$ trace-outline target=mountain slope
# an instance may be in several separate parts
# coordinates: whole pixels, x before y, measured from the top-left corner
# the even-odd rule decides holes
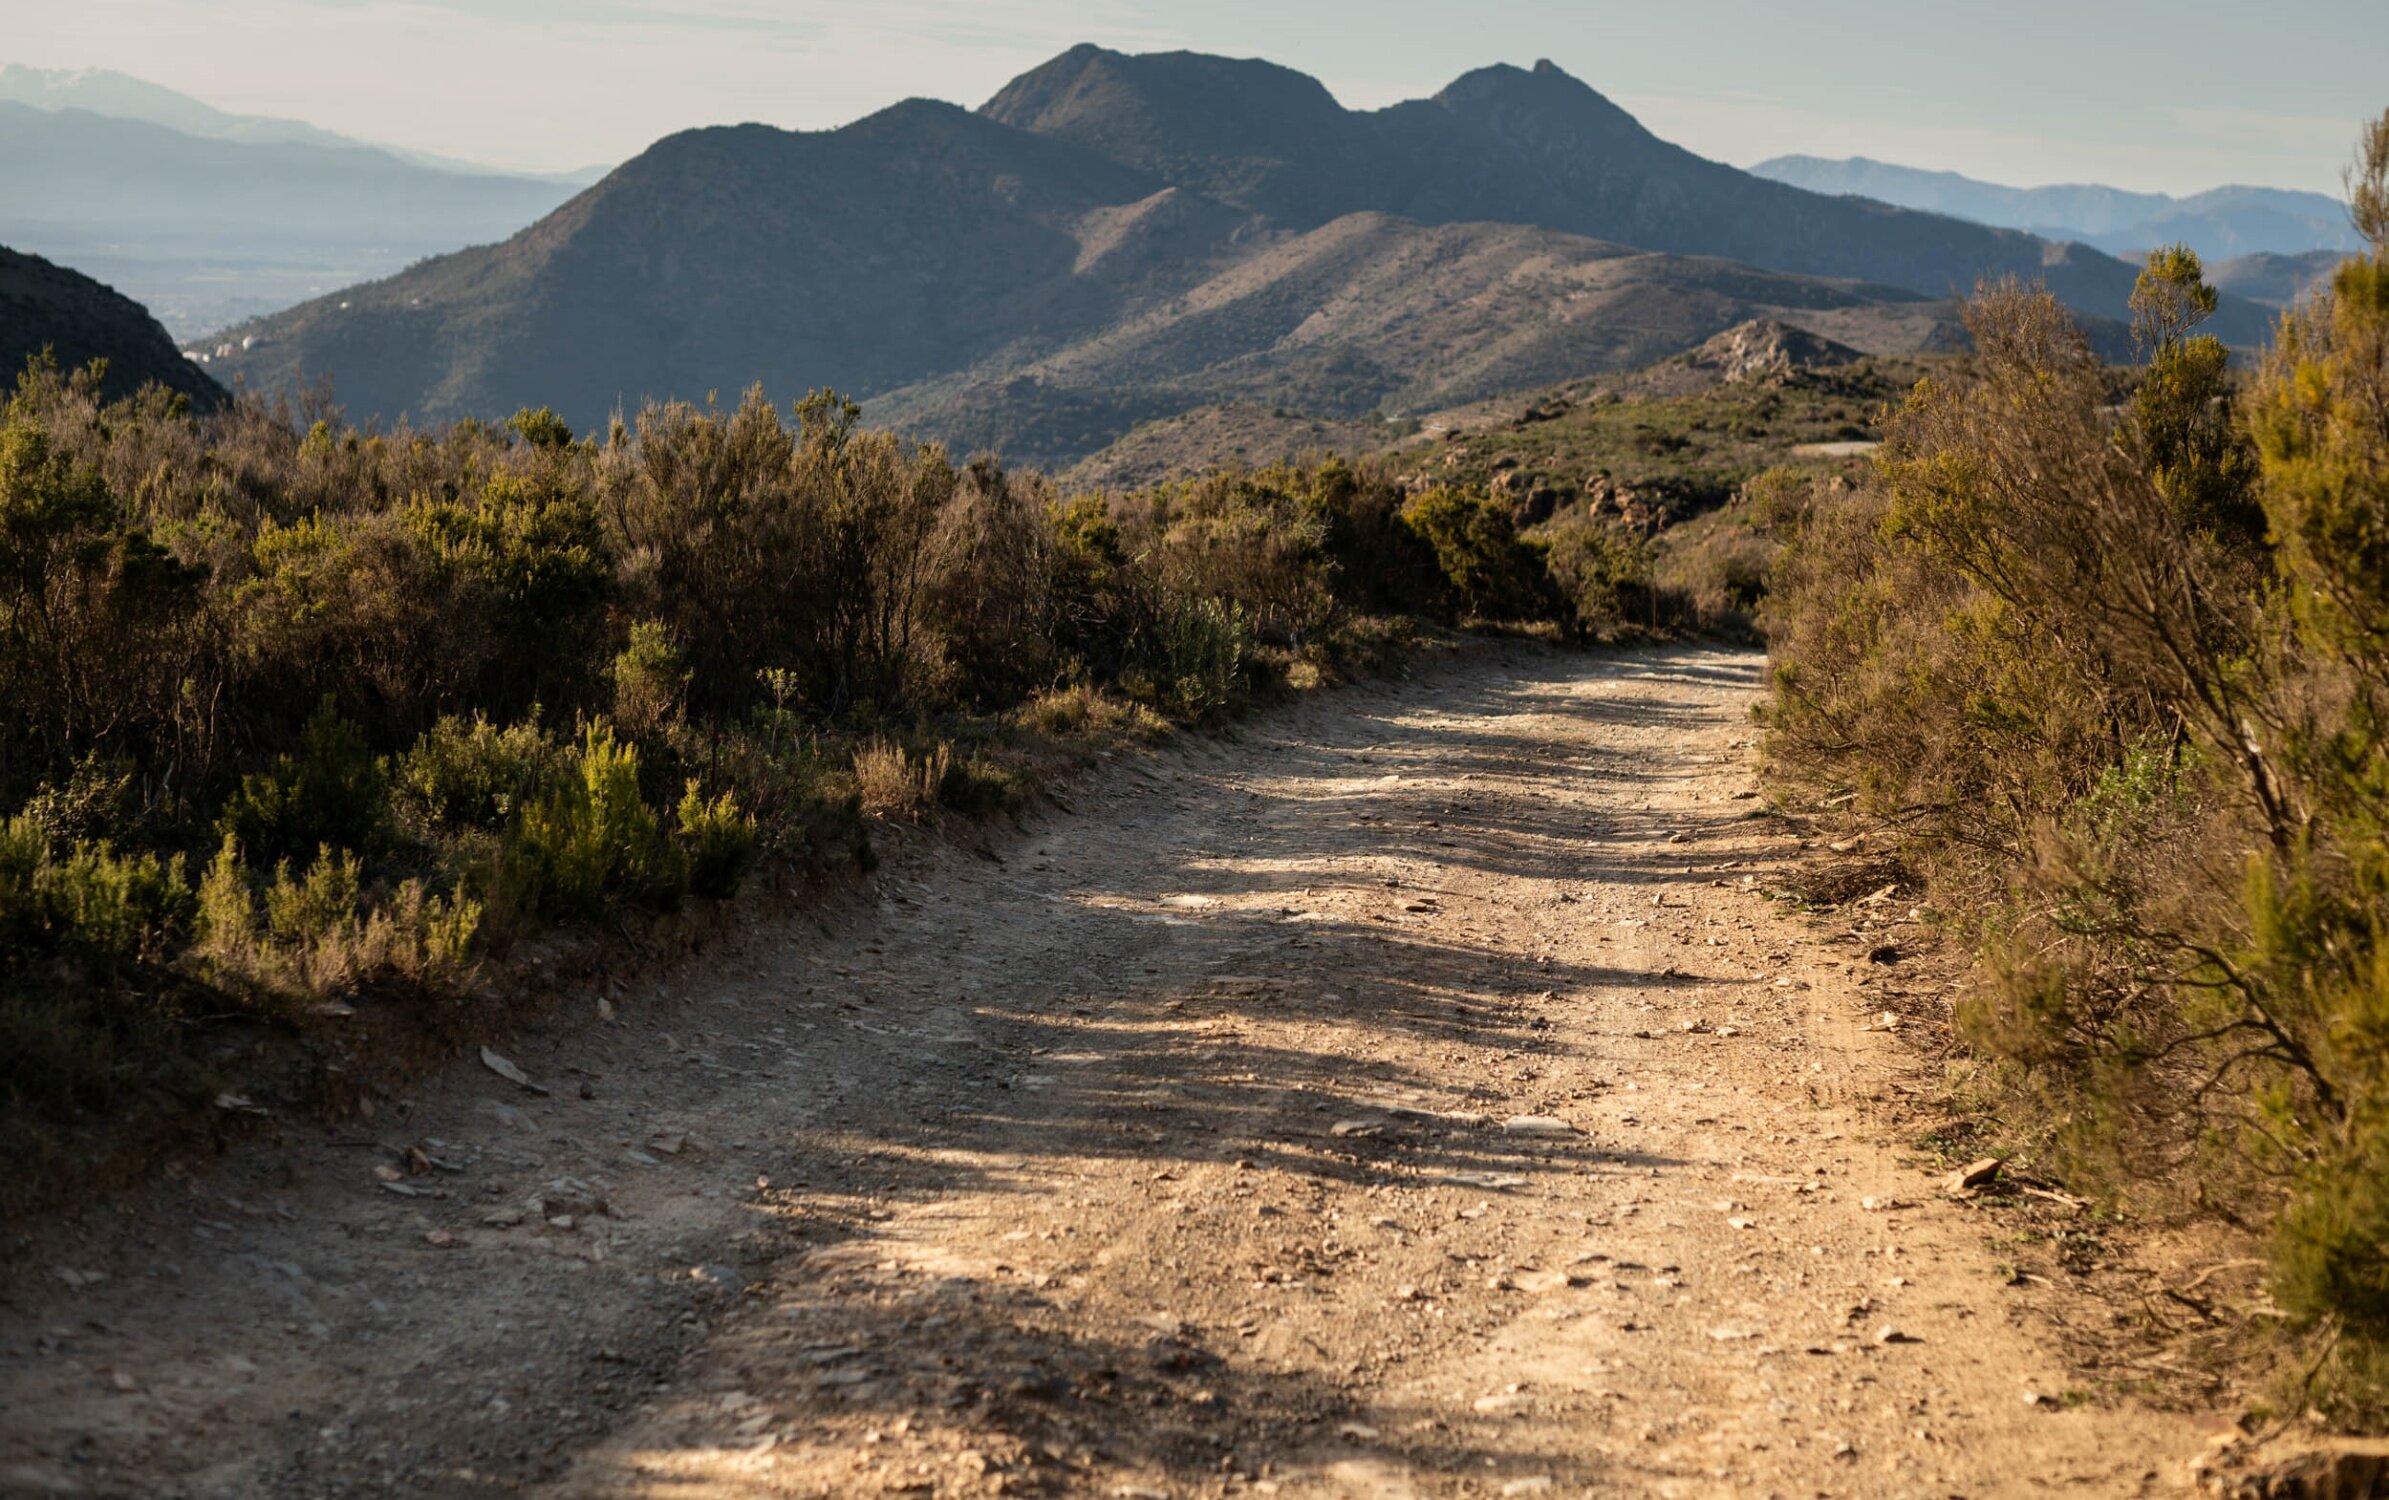
[[[1643,365],[1752,318],[1795,316],[1876,349],[1926,348],[1946,336],[1950,306],[1895,288],[1783,275],[1730,262],[1655,254],[1523,225],[1422,225],[1380,214],[1348,214],[1304,235],[1281,239],[1182,292],[1086,339],[1007,371],[1000,381],[957,377],[891,392],[873,404],[875,418],[1041,461],[1062,462],[1104,445],[1139,423],[1221,403],[1288,407],[1338,423],[1435,409],[1580,376]]]
[[[49,348],[62,368],[75,368],[97,358],[108,361],[104,390],[112,396],[126,396],[152,380],[189,396],[202,409],[221,405],[226,393],[191,361],[183,357],[163,330],[140,305],[88,277],[35,256],[0,246],[0,379],[12,381],[31,356]]]
[[[1835,160],[1795,155],[1775,158],[1752,167],[1752,174],[1821,193],[1855,195],[1891,204],[1961,217],[1980,223],[2075,237],[2114,254],[2143,252],[2159,244],[2185,242],[2209,260],[2263,252],[2294,254],[2312,250],[2353,250],[2358,245],[2343,203],[2321,194],[2233,185],[2186,197],[2132,192],[2096,184],[2017,188],[1979,181],[1956,173],[1927,171],[1861,158]]]
[[[1083,145],[1176,183],[1306,229],[1348,212],[1375,210],[1434,224],[1484,220],[1531,224],[1647,249],[1731,258],[1776,270],[1883,282],[1938,297],[1968,291],[1981,276],[2009,274],[2041,280],[2078,311],[2122,318],[2136,271],[2102,253],[1951,218],[1807,192],[1698,157],[1654,136],[1618,106],[1547,61],[1527,70],[1505,65],[1470,71],[1433,98],[1373,112],[1345,111],[1313,80],[1271,64],[1178,53],[1131,56],[1089,46],[1076,48],[1009,84],[982,108],[990,118]],[[2234,306],[2219,314],[2216,331],[2238,343],[2262,338],[2257,310]]]
[[[1348,214],[1301,234],[1075,145],[941,104],[913,101],[836,131],[805,135],[750,125],[671,136],[524,234],[264,319],[232,367],[260,386],[295,385],[328,373],[353,413],[437,419],[549,403],[586,429],[650,396],[699,397],[761,380],[782,397],[825,382],[870,399],[874,417],[969,447],[997,445],[1016,458],[1064,459],[1102,446],[1137,421],[1223,400],[1292,401],[1336,416],[1465,399],[1660,357],[1748,317],[1793,309],[1850,322],[1859,337],[1902,347],[1931,336],[1947,310],[1905,290],[1787,276],[1724,261],[1657,255],[1525,225],[1422,225],[1380,214]]]
[[[2257,253],[2220,261],[2208,267],[2209,280],[2221,291],[2272,307],[2286,308],[2326,281],[2346,256],[2337,251],[2319,250],[2296,255]]]
[[[765,379],[781,392],[829,382],[868,393],[954,369],[1019,341],[1052,341],[1106,322],[1142,274],[1137,241],[1160,239],[1173,266],[1199,257],[1222,222],[1153,205],[1143,226],[1122,226],[1117,209],[1153,198],[1161,184],[1097,156],[1005,129],[952,106],[915,100],[834,132],[792,133],[761,126],[710,128],[669,137],[513,240],[433,260],[400,276],[304,304],[257,326],[272,342],[239,366],[254,379],[279,384],[329,373],[352,411],[437,419],[549,403],[586,427],[648,395],[699,397]],[[1085,275],[1077,223],[1106,209]]]
[[[550,404],[585,431],[652,396],[700,399],[762,381],[779,397],[831,384],[869,402],[874,420],[1015,457],[1061,462],[1102,447],[1136,424],[1220,404],[1286,405],[1338,422],[1437,407],[1653,361],[1751,318],[1780,318],[1873,353],[1944,347],[1952,336],[1948,296],[1987,269],[2045,274],[2087,304],[2121,313],[2133,270],[2075,247],[1772,185],[1680,152],[1556,68],[1482,70],[1432,99],[1364,115],[1344,110],[1314,81],[1276,66],[1181,54],[1134,59],[1083,47],[1018,80],[981,112],[916,99],[835,131],[714,128],[670,136],[525,232],[257,320],[228,367],[262,389],[330,378],[352,414],[437,420]],[[1888,269],[1875,279],[1782,270],[1784,260]]]

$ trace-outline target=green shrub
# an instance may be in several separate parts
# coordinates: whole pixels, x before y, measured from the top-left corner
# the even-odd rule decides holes
[[[664,627],[656,621],[641,621],[632,625],[624,648],[615,655],[609,669],[613,685],[613,711],[616,722],[636,741],[658,736],[679,720],[690,676]]]
[[[388,824],[389,788],[385,770],[358,726],[341,717],[328,699],[303,728],[299,756],[279,755],[268,769],[246,774],[218,820],[219,833],[258,857],[283,858],[323,845],[367,852],[382,845]]]
[[[20,814],[0,824],[0,942],[10,949],[69,954],[110,966],[166,958],[187,931],[195,909],[181,856],[164,859],[149,853],[119,855],[107,844],[75,841],[63,856],[54,853],[50,832],[31,816]]]
[[[1325,519],[1323,550],[1332,564],[1335,591],[1355,609],[1369,615],[1413,615],[1435,618],[1446,616],[1453,604],[1434,545],[1404,516],[1408,495],[1400,480],[1382,464],[1354,465],[1332,458],[1309,472],[1293,471],[1288,480]]]
[[[394,813],[411,830],[425,837],[461,830],[502,828],[558,772],[565,755],[534,720],[499,728],[477,712],[468,720],[446,715],[393,764],[390,793]]]
[[[278,862],[270,881],[257,882],[232,839],[226,838],[201,881],[196,953],[208,978],[221,987],[270,1005],[287,1005],[399,982],[411,988],[450,989],[463,980],[483,908],[473,900],[433,897],[419,880],[409,880],[380,896],[368,894],[355,856],[326,846],[296,874],[287,859]]]
[[[1250,620],[1236,603],[1214,598],[1170,598],[1147,633],[1121,683],[1128,692],[1182,718],[1199,721],[1224,711],[1235,703],[1252,641]]]
[[[697,780],[688,780],[675,812],[675,837],[686,867],[688,888],[699,896],[719,899],[733,895],[755,857],[756,847],[754,820],[739,809],[732,793],[726,792],[708,802],[701,794]]]
[[[1568,600],[1573,628],[1594,639],[1609,639],[1637,629],[1653,629],[1660,625],[1648,546],[1633,537],[1596,519],[1580,518],[1572,524],[1555,528],[1549,540],[1548,571],[1554,586]]]
[[[516,820],[501,857],[509,887],[523,903],[543,916],[588,916],[600,910],[608,899],[619,898],[671,906],[685,889],[688,875],[685,855],[667,836],[641,793],[638,750],[616,740],[608,727],[591,725],[557,782],[526,805]]]
[[[1480,493],[1438,487],[1411,500],[1402,515],[1411,528],[1431,546],[1459,612],[1465,617],[1492,622],[1516,622],[1555,619],[1561,603],[1547,568],[1543,548],[1519,536],[1507,507]]]
[[[1017,814],[1027,803],[1027,793],[1017,774],[978,755],[948,761],[936,789],[939,805],[969,817],[986,817],[998,814]]]
[[[45,779],[25,803],[24,814],[38,824],[54,844],[108,839],[138,820],[132,768],[126,761],[89,754],[77,761],[63,783]]]

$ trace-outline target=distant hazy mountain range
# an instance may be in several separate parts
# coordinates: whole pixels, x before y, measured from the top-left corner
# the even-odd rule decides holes
[[[1942,216],[1803,191],[1702,159],[1653,136],[1616,105],[1550,64],[1478,69],[1430,98],[1369,112],[1344,110],[1316,80],[1273,64],[1182,53],[1133,57],[1085,45],[1019,78],[977,112],[917,99],[825,133],[741,126],[672,135],[507,242],[452,254],[241,327],[254,344],[225,367],[263,387],[331,377],[352,415],[440,419],[548,403],[586,429],[647,396],[727,397],[758,379],[783,398],[826,382],[866,398],[872,419],[1048,462],[1092,452],[1139,422],[1222,402],[1284,403],[1328,419],[1420,410],[1651,361],[1754,317],[1774,317],[1874,351],[1945,345],[1952,337],[1949,299],[1988,274],[2042,278],[2112,341],[2136,272],[2099,251]],[[2215,326],[2237,343],[2263,337],[2263,309],[2229,299]]]
[[[356,281],[390,273],[422,257],[504,238],[564,201],[598,172],[528,177],[372,146],[294,121],[225,114],[171,90],[106,71],[50,72],[11,65],[0,68],[0,240],[77,266],[146,303],[175,334],[188,338]]]
[[[2117,255],[2137,255],[2163,244],[2186,243],[2211,262],[2260,253],[2295,255],[2312,251],[2352,251],[2359,246],[2344,203],[2323,194],[2231,185],[2183,198],[2087,184],[2016,188],[1862,158],[1835,160],[1789,154],[1751,167],[1752,174],[1821,193],[1851,195],[2060,239],[2074,238]]]
[[[184,393],[203,409],[222,403],[226,393],[197,366],[183,356],[166,333],[140,305],[85,276],[37,257],[0,246],[0,364],[11,383],[30,357],[49,349],[62,369],[74,369],[99,358],[108,361],[104,388],[110,395],[128,395],[152,381]]]
[[[77,110],[164,126],[191,136],[256,144],[293,144],[377,150],[424,166],[478,175],[512,175],[582,187],[604,175],[600,165],[562,173],[510,173],[483,164],[359,140],[294,119],[226,113],[182,93],[112,70],[91,68],[67,70],[40,69],[18,64],[0,64],[0,101],[47,110]]]
[[[2324,282],[2347,256],[2339,250],[2318,250],[2295,255],[2260,252],[2220,261],[2208,267],[2208,278],[2221,292],[2277,308],[2286,308]]]

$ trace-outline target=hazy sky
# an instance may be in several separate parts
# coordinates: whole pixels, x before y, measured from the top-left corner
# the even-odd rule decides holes
[[[1960,5],[1927,0],[886,0],[0,0],[0,62],[118,68],[239,112],[290,116],[372,140],[520,167],[559,169],[622,159],[679,127],[751,120],[801,128],[832,127],[911,94],[977,105],[1014,74],[1083,39],[1130,51],[1184,48],[1272,58],[1320,77],[1347,106],[1372,107],[1431,92],[1469,66],[1550,57],[1682,145],[1742,165],[1776,153],[1863,154],[2016,183],[2093,180],[2176,192],[2241,181],[2335,191],[2359,120],[2389,106],[2389,0],[2018,0]]]

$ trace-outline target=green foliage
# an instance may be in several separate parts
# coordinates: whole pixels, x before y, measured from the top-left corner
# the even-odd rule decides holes
[[[688,855],[665,835],[660,820],[641,795],[639,753],[602,725],[592,725],[552,786],[524,807],[510,831],[502,858],[508,889],[526,908],[546,917],[587,916],[598,912],[609,898],[620,897],[670,906],[688,886]]]
[[[1545,492],[1544,506],[1566,509],[1604,494],[1641,496],[1671,524],[1725,504],[1750,481],[1806,446],[1877,440],[1880,413],[1897,403],[1935,361],[1917,358],[1868,358],[1846,367],[1801,369],[1757,380],[1707,381],[1688,391],[1662,366],[1654,371],[1605,379],[1540,400],[1515,419],[1460,433],[1442,447],[1439,469],[1454,486],[1490,488],[1499,482],[1516,501]],[[1851,467],[1852,460],[1819,454],[1789,458],[1806,470],[1825,474]]]
[[[1657,626],[1657,599],[1648,547],[1627,534],[1587,518],[1555,530],[1549,540],[1549,573],[1571,605],[1575,629],[1595,639],[1613,638],[1638,626]]]
[[[194,950],[207,977],[227,991],[272,1009],[316,997],[397,985],[436,991],[456,986],[465,974],[482,910],[478,901],[430,896],[420,881],[410,880],[387,892],[368,892],[356,856],[325,846],[297,873],[288,859],[277,862],[270,880],[258,881],[228,836],[205,872],[198,893],[198,939]]]
[[[1968,1039],[2012,1068],[2022,1124],[2082,1179],[2129,1203],[2223,1218],[2271,1240],[2274,1298],[2316,1348],[2299,1401],[2356,1424],[2389,1406],[2389,641],[2389,209],[2389,115],[2368,131],[2351,186],[2369,249],[2343,264],[2326,294],[2289,315],[2244,401],[2234,394],[2222,346],[2193,330],[2216,304],[2194,256],[2178,248],[2153,255],[2133,302],[2147,360],[2119,428],[2108,420],[2106,384],[2045,298],[2007,288],[1976,304],[1977,371],[1969,383],[1921,385],[1890,430],[1876,486],[1842,505],[1800,507],[1775,597],[1777,680],[1769,747],[1780,769],[1821,789],[1842,788],[1907,832],[1906,858],[1934,873],[1940,899],[1981,936],[1985,975],[1960,1011]]]
[[[2132,301],[2135,335],[2149,362],[2132,400],[2132,412],[2152,481],[2186,529],[2234,551],[2251,553],[2264,543],[2266,520],[2256,493],[2257,463],[2235,421],[2226,347],[2216,337],[2192,331],[2216,310],[2217,293],[2205,283],[2199,258],[2183,245],[2155,250],[2137,279]]]
[[[77,760],[63,783],[45,779],[24,805],[24,815],[32,819],[54,843],[104,839],[138,820],[132,767],[122,760],[104,759],[95,753]]]
[[[532,720],[499,728],[477,712],[469,721],[450,715],[439,720],[394,762],[390,791],[392,807],[399,821],[423,839],[466,829],[495,829],[504,826],[558,770],[562,757],[556,743]]]
[[[951,760],[944,769],[937,790],[937,800],[944,808],[972,817],[986,817],[1001,814],[1018,814],[1027,804],[1027,791],[1019,775],[983,757]]]
[[[733,793],[725,792],[709,801],[702,796],[698,780],[688,780],[676,809],[674,837],[685,865],[688,888],[700,897],[723,898],[733,894],[756,856],[755,821],[738,808]]]
[[[543,406],[537,409],[523,408],[507,421],[506,426],[532,448],[545,451],[556,451],[570,448],[576,440],[572,428],[549,407]]]
[[[482,698],[492,706],[513,708],[576,689],[613,592],[614,572],[610,549],[596,511],[577,479],[556,471],[502,472],[480,485],[470,501],[425,497],[410,503],[405,518],[434,575],[451,582],[450,609],[463,612],[476,626]]]
[[[632,625],[625,646],[614,656],[610,669],[614,690],[614,718],[635,740],[656,737],[679,719],[689,679],[680,656],[660,622],[640,621]]]
[[[64,396],[54,378],[30,373],[0,417],[0,713],[13,728],[0,744],[0,787],[23,792],[27,781],[64,770],[93,751],[145,753],[154,749],[136,729],[144,720],[168,720],[188,730],[191,717],[175,713],[176,678],[191,640],[203,574],[163,550],[145,527],[131,523],[104,471],[63,444],[31,407]]]
[[[1519,537],[1508,509],[1482,494],[1438,487],[1412,499],[1402,514],[1405,521],[1432,549],[1461,616],[1494,622],[1511,622],[1553,618],[1558,598],[1544,563],[1544,547]]]
[[[343,718],[328,699],[302,729],[299,755],[279,755],[267,769],[245,775],[218,820],[219,832],[243,849],[263,858],[283,858],[326,844],[345,850],[368,851],[378,848],[387,833],[388,777],[359,727]]]
[[[1169,598],[1141,643],[1134,664],[1121,680],[1125,690],[1185,719],[1200,720],[1223,712],[1235,703],[1252,642],[1251,621],[1240,604],[1216,598]]]
[[[195,911],[180,855],[166,859],[147,853],[120,855],[105,843],[72,842],[63,854],[55,852],[50,831],[36,818],[21,814],[0,823],[0,942],[10,950],[68,954],[108,966],[158,960],[167,956],[188,928]]]

